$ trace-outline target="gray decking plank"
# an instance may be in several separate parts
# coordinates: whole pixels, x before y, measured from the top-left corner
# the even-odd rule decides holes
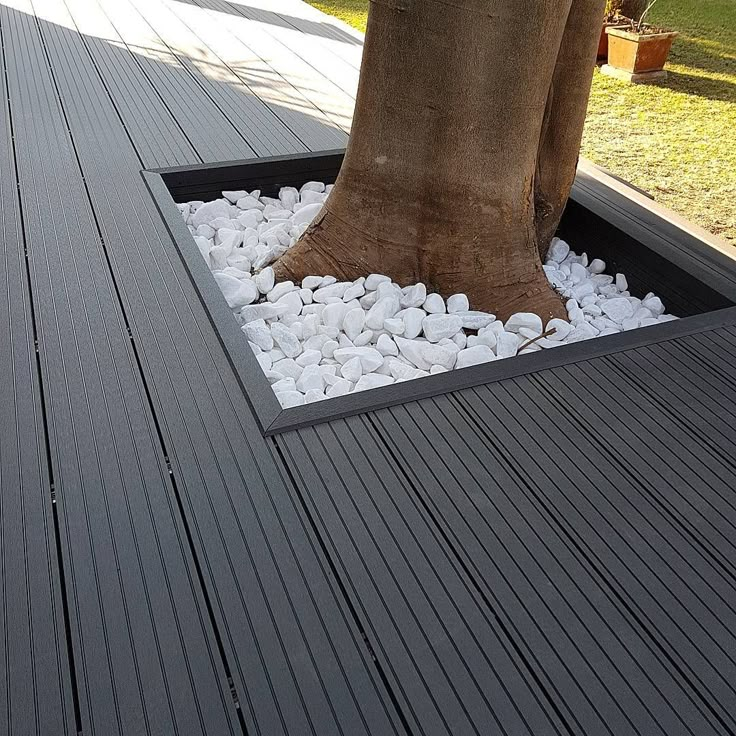
[[[289,84],[298,90],[300,94],[321,112],[333,127],[349,132],[351,126],[354,103],[355,89],[346,92],[335,83],[330,74],[324,75],[304,62],[298,54],[297,50],[281,43],[268,32],[268,26],[258,22],[247,13],[224,0],[193,0],[198,7],[214,10],[241,36],[246,39],[249,47]],[[334,66],[341,66],[337,59]]]
[[[86,0],[66,0],[53,5],[57,15],[46,19],[62,23],[78,30],[96,69],[108,90],[128,131],[136,146],[146,167],[172,166],[190,164],[201,160],[183,128],[145,73],[140,57],[128,48],[97,2]]]
[[[205,92],[247,142],[257,156],[266,156],[308,150],[298,138],[241,80],[222,60],[215,51],[201,41],[189,27],[160,0],[127,0],[131,12],[139,12],[146,22],[178,60],[180,64],[190,72]],[[199,99],[185,101],[189,104],[197,104]]]
[[[1,7],[7,54],[6,58],[26,234],[32,268],[32,289],[38,309],[39,339],[59,521],[83,731],[93,733],[103,728],[106,733],[234,733],[235,710],[194,578],[194,570],[172,502],[172,491],[151,415],[147,412],[130,342],[116,299],[86,193],[44,56],[45,47],[51,55],[63,28],[39,20],[43,41],[29,5],[23,12]],[[56,70],[72,76],[78,71],[62,62]]]
[[[67,645],[53,515],[52,488],[46,456],[45,435],[35,349],[33,315],[24,254],[24,244],[13,156],[5,74],[0,73],[0,270],[0,609],[2,613],[0,624],[0,731],[4,733],[61,734],[76,733],[70,666],[67,657]],[[5,26],[0,27],[0,46],[4,46]]]
[[[226,160],[234,156],[244,158],[255,156],[255,151],[234,124],[218,106],[190,64],[184,64],[160,38],[141,14],[134,8],[126,3],[113,0],[97,0],[98,4],[124,43],[129,53],[134,56],[143,73],[190,141],[198,154],[189,162]],[[134,140],[138,149],[143,151],[149,143],[139,141],[136,134]],[[163,156],[163,151],[158,151],[159,161]],[[146,139],[146,130],[139,134]],[[131,135],[135,134],[135,128],[131,128]]]
[[[59,74],[59,90],[122,300],[140,358],[206,586],[248,729],[271,733],[389,733],[402,728],[344,600],[328,580],[321,553],[284,487],[284,480],[250,412],[229,365],[139,172],[141,164],[94,72],[82,64],[71,74]],[[45,30],[54,67],[64,67],[55,58],[69,41],[53,27]]]
[[[652,654],[629,643],[638,639],[635,624],[600,595],[589,595],[597,586],[586,570],[554,532],[546,513],[528,502],[513,465],[522,461],[515,452],[512,458],[498,457],[491,449],[493,445],[459,414],[451,398],[441,398],[378,415],[391,442],[411,437],[410,443],[399,443],[416,488],[442,524],[488,600],[500,613],[515,637],[571,721],[578,722],[585,733],[638,727],[648,733],[672,733],[682,731],[683,724],[659,693],[678,689],[673,679]]]
[[[347,143],[347,136],[345,132],[327,119],[324,112],[315,106],[304,93],[292,84],[254,51],[252,46],[257,46],[267,54],[273,57],[275,44],[262,34],[254,37],[253,31],[237,32],[246,22],[240,17],[228,17],[225,24],[220,8],[227,6],[218,0],[200,6],[174,0],[165,4],[178,16],[202,42],[217,53],[218,58],[232,70],[252,92],[260,97],[275,116],[294,133],[309,151],[326,150],[344,147]]]
[[[492,614],[484,611],[464,573],[458,570],[435,528],[404,490],[394,467],[373,451],[373,443],[363,417],[355,417],[284,434],[274,438],[285,454],[298,488],[331,554],[335,566],[362,617],[365,631],[412,727],[423,733],[562,733],[567,732],[499,628]]]
[[[562,432],[560,441],[566,446],[568,436],[574,436],[590,462],[586,476],[573,464],[563,478],[552,479],[560,489],[577,489],[578,502],[571,506],[560,492],[554,496],[554,505],[565,500],[566,510],[559,511],[559,520],[572,519],[584,514],[574,528],[573,536],[584,538],[617,582],[617,594],[622,602],[635,592],[629,603],[649,620],[647,637],[669,657],[680,660],[685,669],[693,667],[696,678],[708,683],[696,695],[711,702],[717,711],[724,707],[727,711],[734,694],[724,675],[734,666],[727,652],[734,646],[728,623],[733,615],[733,594],[724,598],[698,576],[692,567],[700,565],[701,573],[713,580],[714,571],[698,550],[686,544],[679,535],[668,532],[667,521],[659,516],[656,506],[651,506],[652,520],[646,522],[660,539],[645,547],[646,529],[635,523],[646,495],[634,490],[638,483],[612,466],[605,476],[597,468],[609,464],[585,441],[594,425],[597,431],[617,422],[609,415],[604,422],[599,409],[595,414],[589,403],[577,402],[569,387],[588,384],[582,379],[566,382],[541,374],[528,380],[519,379],[510,385],[524,386],[524,393],[532,392],[524,402],[531,413],[528,421],[536,422],[540,430],[547,424],[548,452],[555,444],[554,437]],[[631,498],[631,513],[626,519],[635,526],[630,530],[618,520],[603,536],[600,523],[608,517],[591,504],[590,494],[603,500],[604,510],[620,492]],[[554,405],[547,402],[546,395],[551,390],[560,392],[561,407],[576,405],[576,412],[589,412],[592,425],[586,422],[587,434],[580,434],[574,423],[568,425]],[[504,435],[515,430],[514,414],[504,410],[487,425],[495,433]],[[664,485],[661,491],[654,491],[659,482],[655,473],[647,479],[656,495],[666,493]],[[485,405],[502,408],[507,402],[499,402],[500,387],[492,393],[494,403]],[[538,461],[526,465],[526,472],[539,474]],[[655,467],[662,467],[652,450],[647,461]],[[526,441],[536,445],[542,436],[539,430]],[[719,612],[715,618],[708,608],[714,607]],[[621,559],[610,556],[613,548]],[[620,450],[614,439],[609,439],[613,446]],[[470,401],[467,405],[475,407],[478,401]],[[695,598],[689,588],[699,591]],[[531,383],[538,387],[534,390],[527,387]],[[592,517],[585,507],[595,511]],[[629,562],[622,566],[620,562],[628,558]],[[618,530],[612,538],[610,530]],[[636,472],[644,472],[641,465]]]

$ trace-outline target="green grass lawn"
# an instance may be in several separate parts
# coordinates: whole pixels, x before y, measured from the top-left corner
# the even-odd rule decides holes
[[[670,58],[668,80],[650,85],[632,85],[595,73],[582,154],[651,193],[655,199],[716,234],[736,243],[736,0],[659,0],[651,14],[651,22],[680,31]],[[312,5],[345,21],[361,31],[365,30],[368,0],[310,0]]]

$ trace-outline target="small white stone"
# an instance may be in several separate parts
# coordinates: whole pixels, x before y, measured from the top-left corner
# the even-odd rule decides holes
[[[363,330],[365,324],[366,314],[362,308],[358,307],[350,310],[344,315],[342,328],[347,336],[353,341]]]
[[[214,272],[213,275],[230,308],[234,309],[249,305],[257,299],[258,295],[258,291],[254,283],[250,280],[240,280],[226,274],[219,272]]]
[[[290,408],[302,405],[305,403],[305,398],[303,394],[297,391],[283,391],[276,394],[281,404],[282,408]]]
[[[441,295],[433,293],[428,295],[423,304],[423,309],[430,314],[440,314],[446,312],[445,303]]]
[[[467,295],[460,293],[449,297],[447,301],[447,312],[451,314],[469,311],[470,307]]]
[[[605,300],[600,303],[601,311],[610,319],[619,324],[625,319],[632,317],[634,313],[634,308],[629,300],[623,296]]]
[[[621,292],[628,291],[628,282],[624,274],[617,273],[615,276],[615,285],[617,289]]]
[[[397,335],[403,335],[405,331],[405,324],[403,320],[404,319],[396,318],[385,319],[383,327],[386,331],[392,334]]]
[[[283,296],[299,288],[291,281],[284,281],[276,284],[268,291],[266,297],[269,302],[276,302]]]
[[[367,276],[364,285],[366,291],[372,291],[376,290],[379,284],[383,282],[389,282],[391,281],[390,277],[380,274],[376,274],[374,273]]]
[[[279,380],[272,384],[272,390],[277,393],[284,391],[291,391],[296,390],[295,385],[295,379],[291,377],[286,377],[280,380]]]
[[[399,299],[394,296],[387,296],[380,299],[371,307],[366,316],[365,321],[366,328],[377,330],[382,329],[385,320],[393,317],[399,310]]]
[[[586,322],[579,324],[577,325],[567,337],[565,341],[568,345],[569,344],[584,340],[589,339],[598,335],[598,331],[593,326]]]
[[[422,327],[425,337],[431,342],[437,342],[444,338],[450,338],[462,329],[463,322],[460,316],[451,314],[431,314],[423,319]]]
[[[429,373],[431,374],[429,375],[436,375],[440,373],[448,372],[448,369],[440,365],[433,365],[430,369]]]
[[[342,377],[348,380],[352,383],[356,383],[363,374],[361,362],[359,357],[354,357],[342,365],[340,370]]]
[[[298,365],[304,367],[312,365],[318,365],[322,358],[321,350],[310,349],[304,351],[295,359]]]
[[[315,289],[319,287],[322,283],[324,277],[318,276],[307,276],[302,280],[301,287],[309,289]]]
[[[456,313],[462,320],[463,328],[471,330],[479,330],[489,325],[494,322],[496,318],[495,315],[479,311],[474,311],[470,310]]]
[[[373,373],[372,374],[364,375],[360,377],[355,386],[355,391],[369,390],[375,388],[383,387],[394,383],[394,378],[390,376]]]
[[[305,404],[313,403],[324,400],[327,398],[323,390],[311,389],[305,392]]]
[[[325,184],[321,182],[315,181],[309,181],[301,186],[300,191],[302,195],[307,191],[324,192],[325,190]]]
[[[401,354],[415,366],[421,370],[428,371],[431,365],[424,357],[422,349],[422,342],[415,340],[398,337],[393,338],[398,347]]]
[[[326,197],[325,197],[324,193],[310,190],[306,190],[301,193],[300,202],[301,205],[304,205],[316,203],[323,203]]]
[[[423,370],[401,362],[394,358],[390,365],[390,374],[398,381],[411,380],[429,375],[428,371]]]
[[[246,323],[259,319],[267,320],[276,318],[284,314],[286,310],[285,305],[279,306],[267,303],[261,303],[259,304],[253,304],[245,306],[240,310],[240,317],[243,322]]]
[[[344,395],[351,391],[352,387],[352,383],[348,380],[343,378],[338,378],[325,393],[328,397],[332,398]]]
[[[343,295],[343,300],[347,302],[348,301],[359,298],[365,295],[364,279],[361,278],[352,283],[348,288]]]
[[[549,332],[554,330],[553,334],[547,336],[547,339],[554,341],[563,341],[572,330],[572,328],[570,324],[564,320],[557,318],[552,318],[547,324],[545,332]]]
[[[314,291],[313,298],[316,303],[328,303],[328,300],[332,298],[337,298],[342,300],[345,293],[351,286],[351,282],[339,282],[325,287],[321,287]]]
[[[196,228],[200,225],[208,224],[213,220],[219,217],[223,217],[229,219],[230,213],[230,204],[224,199],[218,199],[207,203],[200,206],[194,214],[192,218],[191,225]]]
[[[322,320],[325,325],[334,327],[338,329],[342,328],[344,317],[351,309],[349,305],[342,302],[327,304],[322,312]]]
[[[274,361],[271,368],[287,377],[297,380],[303,371],[303,368],[297,364],[293,358],[282,358],[282,360]]]
[[[322,355],[326,358],[330,358],[330,359],[334,357],[334,351],[339,347],[339,343],[336,340],[329,339],[322,345]]]
[[[299,191],[293,187],[282,187],[279,192],[279,199],[282,205],[286,209],[293,210],[294,206],[299,200]]]
[[[477,333],[474,344],[479,345],[485,345],[491,348],[495,348],[497,343],[497,335],[492,329],[485,329]],[[470,347],[470,336],[467,339],[467,346]]]
[[[315,389],[322,392],[324,386],[324,380],[322,372],[320,370],[320,366],[316,364],[312,364],[305,367],[300,376],[296,381],[296,389],[304,393],[310,390]]]
[[[541,317],[537,314],[524,312],[511,315],[505,324],[505,330],[509,332],[519,332],[519,329],[523,327],[531,330],[537,335],[541,334],[543,329],[543,325]]]
[[[318,214],[322,208],[322,203],[315,203],[306,205],[295,212],[291,217],[291,222],[295,225],[310,223]]]
[[[271,291],[274,287],[275,280],[274,271],[272,267],[266,267],[254,276],[254,281],[258,289],[261,294],[266,294]]]
[[[417,283],[417,284],[403,288],[400,300],[400,304],[401,308],[417,308],[422,306],[427,296],[426,286],[422,283]]]
[[[579,300],[586,295],[595,293],[596,288],[594,284],[589,278],[576,284],[571,291],[573,297]]]
[[[296,316],[300,315],[303,305],[303,303],[297,291],[292,291],[280,297],[276,303],[277,306],[284,307],[284,315],[292,315]]]
[[[553,238],[547,254],[547,258],[557,263],[562,263],[568,255],[570,251],[569,245],[564,241],[558,238]]]
[[[256,359],[264,372],[270,371],[272,364],[272,359],[269,353],[264,352],[256,356]]]
[[[459,369],[491,361],[496,360],[496,356],[491,348],[486,345],[475,345],[474,347],[470,347],[460,351],[457,355],[455,367]]]
[[[589,265],[588,269],[591,274],[602,274],[605,270],[606,266],[605,262],[600,259],[593,259]]]
[[[422,332],[422,324],[426,314],[423,309],[415,308],[408,308],[401,313],[401,317],[405,327],[403,336],[408,339],[414,339]]]
[[[356,347],[365,346],[369,344],[372,340],[374,334],[372,330],[367,330],[360,333],[353,341],[353,342]]]
[[[356,347],[340,348],[334,351],[334,357],[340,364],[344,364],[357,357],[361,363],[363,373],[368,373],[373,371],[383,363],[383,356],[379,351],[374,348],[365,346],[363,347]]]
[[[496,355],[499,358],[506,358],[515,356],[519,345],[518,338],[515,334],[504,331],[503,333],[497,334]]]
[[[359,298],[359,303],[362,308],[367,311],[374,305],[377,300],[377,291],[370,291],[363,296]]]
[[[250,195],[246,195],[246,196],[240,199],[235,203],[238,209],[247,211],[256,209],[259,210],[264,210],[264,205],[258,199]]]
[[[457,352],[459,352],[454,344],[450,343],[455,350],[449,347],[427,342],[419,342],[419,351],[424,362],[430,367],[433,365],[438,364],[449,370],[455,365]]]
[[[648,309],[653,315],[657,316],[663,314],[665,310],[665,308],[662,302],[659,298],[655,296],[648,297],[650,298],[645,298],[642,302],[642,306]]]
[[[273,348],[274,344],[270,329],[266,324],[264,320],[255,320],[245,324],[241,328],[248,340],[256,344],[264,351],[269,351]]]
[[[399,352],[395,342],[386,334],[379,335],[376,345],[376,349],[384,356],[397,356]]]
[[[299,341],[292,331],[279,322],[275,322],[271,327],[271,331],[274,341],[287,357],[292,358],[296,357],[301,351],[301,346]]]

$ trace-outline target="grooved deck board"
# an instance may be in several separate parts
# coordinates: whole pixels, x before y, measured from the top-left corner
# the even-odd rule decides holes
[[[59,567],[55,539],[51,481],[46,454],[41,393],[34,341],[34,318],[27,275],[21,214],[17,197],[15,165],[10,135],[10,117],[4,73],[0,73],[0,203],[0,425],[0,683],[0,727],[5,733],[74,734],[76,730],[72,697],[73,684],[67,656]]]
[[[31,283],[37,308],[38,332],[59,523],[61,552],[65,574],[83,731],[91,733],[210,733],[213,726],[223,733],[235,733],[235,711],[194,578],[193,566],[173,504],[172,490],[123,319],[119,309],[90,207],[43,51],[56,45],[57,26],[42,38],[29,6],[20,5],[20,12],[3,6],[1,14],[26,236],[31,264]]]
[[[58,74],[59,95],[75,144],[120,297],[140,358],[148,392],[169,458],[182,508],[247,727],[255,732],[321,733],[390,733],[401,727],[362,639],[328,579],[320,550],[285,491],[281,474],[252,418],[214,333],[202,329],[209,324],[180,262],[171,262],[164,245],[169,236],[140,175],[141,164],[96,73],[82,63],[84,52],[77,37],[62,32],[58,24],[42,28],[53,68],[63,71],[75,59],[75,74]],[[119,174],[115,180],[106,175],[111,168]]]

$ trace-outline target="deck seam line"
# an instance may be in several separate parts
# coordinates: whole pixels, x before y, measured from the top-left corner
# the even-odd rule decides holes
[[[56,81],[56,76],[47,51],[45,39],[39,26],[39,18],[34,16],[49,70],[55,89],[56,99],[66,124],[70,142],[83,183],[90,210],[104,254],[110,280],[113,286],[120,314],[127,331],[132,334],[131,328],[110,259],[106,243],[83,170],[76,143],[71,131],[64,103]],[[194,547],[186,518],[183,513],[182,506],[174,473],[172,470],[170,475],[181,523],[184,528],[191,557],[194,563],[201,595],[206,607],[211,629],[213,633],[226,677],[231,678],[231,672],[213,614],[211,603],[203,583],[203,577]],[[147,381],[143,372],[135,338],[129,337],[139,379],[143,388],[160,445],[159,449],[165,458],[168,454],[158,419],[152,401]],[[243,734],[248,734],[243,716],[239,696],[233,699],[238,720]],[[114,107],[115,113],[119,116],[118,109]],[[133,149],[138,157],[137,149]]]
[[[541,498],[535,483],[523,482],[523,485],[535,500],[537,505],[541,505],[551,523],[552,527],[556,529],[558,535],[563,544],[566,539],[568,548],[572,547],[576,551],[578,559],[586,562],[589,573],[595,573],[594,579],[605,582],[609,579],[601,573],[600,566],[605,567],[605,563],[601,561],[599,565],[591,564],[590,558],[576,541],[573,535],[567,532],[565,528],[556,521],[557,517],[546,498]],[[464,397],[460,405],[472,423],[481,428],[486,424],[475,417],[475,413],[472,407],[468,405]],[[622,606],[621,597],[611,585],[607,585],[609,592],[609,600],[615,605],[614,601],[619,601],[618,607]],[[640,631],[648,634],[651,641],[651,635],[648,628],[636,617],[632,617],[636,622]],[[656,689],[668,703],[669,701],[655,684]],[[678,712],[670,705],[676,718],[680,719]],[[693,692],[698,693],[697,689],[690,686]],[[690,734],[693,731],[684,723]],[[630,609],[623,601],[623,608]],[[644,676],[651,680],[645,671]],[[643,707],[648,708],[644,703]],[[661,649],[658,645],[657,649]]]
[[[24,248],[24,262],[34,346],[42,426],[52,512],[57,564],[62,602],[62,615],[64,626],[75,726],[78,735],[83,733],[74,651],[72,643],[71,624],[63,556],[61,552],[61,540],[57,508],[54,490],[54,476],[42,365],[38,338],[37,317],[31,279],[30,261],[28,251],[22,199],[20,195],[21,187],[18,164],[11,98],[6,57],[5,30],[0,17],[0,44],[7,99],[8,120],[11,133],[11,144],[14,174],[18,194],[19,222]],[[62,709],[65,701],[62,697]]]
[[[503,634],[534,683],[538,688],[568,734],[574,734],[575,730],[571,726],[569,720],[562,712],[546,686],[537,675],[534,668],[509,631],[506,624],[498,614],[498,608],[503,608],[500,602],[491,602],[477,581],[474,573],[466,564],[456,549],[456,545],[443,528],[437,521],[435,513],[428,507],[416,485],[377,425],[375,413],[371,412],[364,415],[370,425],[378,442],[382,445],[384,451],[393,461],[393,465],[405,480],[406,485],[421,508],[430,520],[432,525],[439,534],[447,548],[451,552],[456,564],[460,566],[475,592],[481,597],[487,610],[500,627]]]

